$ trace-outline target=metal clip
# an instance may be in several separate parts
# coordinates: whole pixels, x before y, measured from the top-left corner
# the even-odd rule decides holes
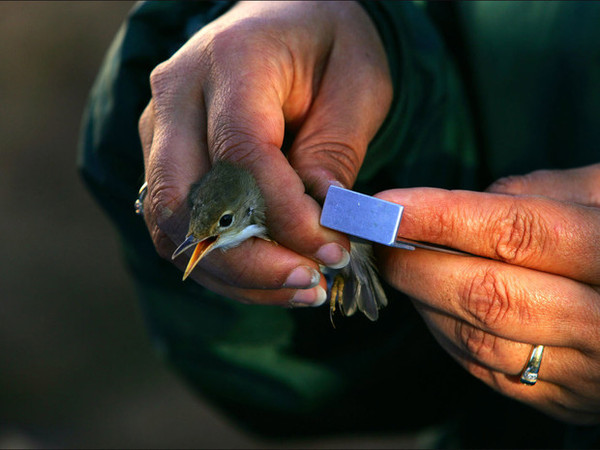
[[[332,185],[329,189],[325,199],[320,220],[321,225],[347,234],[362,239],[392,247],[413,250],[419,248],[457,255],[469,255],[471,254],[450,248],[403,238],[399,239],[397,237],[404,206]]]

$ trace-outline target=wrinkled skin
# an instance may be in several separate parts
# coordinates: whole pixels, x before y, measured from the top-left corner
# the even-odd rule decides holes
[[[396,288],[410,295],[429,328],[443,347],[472,374],[505,395],[518,399],[563,420],[583,424],[598,423],[600,418],[600,163],[583,168],[561,171],[538,171],[525,176],[502,179],[492,185],[486,193],[419,188],[391,190],[380,193],[378,197],[406,205],[400,232],[403,236],[457,248],[481,257],[454,256],[427,251],[409,252],[391,249],[380,249],[379,258],[381,274]],[[533,347],[540,344],[545,346],[538,382],[533,386],[524,385],[518,380]]]

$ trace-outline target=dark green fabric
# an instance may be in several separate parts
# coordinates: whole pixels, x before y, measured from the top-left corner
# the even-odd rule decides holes
[[[412,186],[421,186],[477,188],[477,168],[478,162],[470,118],[458,74],[439,34],[423,11],[411,3],[397,2],[362,2],[366,9],[378,26],[387,51],[394,85],[394,99],[388,118],[370,146],[358,179],[358,188],[366,184],[365,190],[379,189],[383,186],[407,187]]]
[[[201,394],[247,428],[270,436],[365,431],[400,432],[438,426],[441,447],[550,447],[598,444],[595,428],[570,429],[521,404],[501,396],[467,374],[438,347],[405,296],[388,289],[391,303],[375,324],[359,316],[338,321],[334,331],[329,323],[327,308],[289,309],[243,305],[216,295],[192,283],[182,283],[180,272],[156,254],[142,219],[133,214],[133,202],[143,178],[142,154],[137,133],[137,120],[150,98],[149,71],[176,51],[196,30],[228,9],[230,2],[149,2],[137,6],[115,38],[93,88],[83,122],[79,159],[80,171],[94,195],[116,224],[153,341],[161,355]],[[481,189],[499,176],[522,173],[541,168],[565,168],[599,161],[600,138],[597,123],[600,110],[600,33],[597,29],[599,4],[559,3],[472,3],[416,5],[402,2],[362,2],[378,28],[389,56],[395,91],[391,112],[371,145],[355,188],[368,194],[390,187],[424,186]],[[544,430],[542,435],[529,432],[533,429]]]
[[[479,103],[479,118],[483,132],[485,156],[493,178],[514,174],[527,173],[540,168],[567,168],[598,162],[600,158],[600,129],[598,120],[600,108],[600,3],[596,2],[507,2],[503,6],[495,3],[461,3],[460,16],[465,37],[467,58],[471,63],[474,84],[470,87],[477,92]]]

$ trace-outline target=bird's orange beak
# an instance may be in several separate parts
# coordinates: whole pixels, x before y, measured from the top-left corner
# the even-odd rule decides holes
[[[192,235],[189,235],[175,251],[172,256],[173,260],[182,253],[195,245],[195,248],[184,272],[183,279],[184,281],[200,261],[213,247],[219,236],[211,236],[201,240],[199,240]]]

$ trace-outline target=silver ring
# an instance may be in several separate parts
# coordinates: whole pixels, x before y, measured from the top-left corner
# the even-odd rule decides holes
[[[521,375],[520,382],[527,385],[532,385],[536,384],[538,378],[538,374],[541,364],[544,349],[544,345],[538,345],[533,348],[529,360],[524,370]]]
[[[143,215],[144,211],[143,206],[143,202],[146,196],[148,189],[148,185],[146,181],[145,181],[139,190],[138,197],[135,202],[134,205],[135,209],[135,213],[138,215]]]

